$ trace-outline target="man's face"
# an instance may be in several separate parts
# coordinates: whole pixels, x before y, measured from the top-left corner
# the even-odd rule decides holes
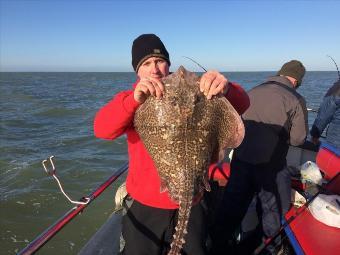
[[[168,75],[169,73],[169,66],[167,62],[163,59],[159,57],[151,57],[147,59],[140,65],[137,74],[140,79],[147,77],[150,77],[159,80]]]

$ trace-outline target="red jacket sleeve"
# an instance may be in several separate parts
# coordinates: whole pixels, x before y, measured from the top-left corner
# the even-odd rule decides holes
[[[133,93],[132,91],[125,91],[118,94],[108,103],[100,109],[97,113],[95,117],[94,124],[94,133],[96,137],[106,139],[114,139],[118,137],[124,133],[128,127],[132,125],[134,114],[140,103],[134,100]]]
[[[250,102],[249,97],[245,90],[238,84],[237,83],[229,82],[229,88],[225,96],[239,114],[241,115],[247,110],[250,105]]]

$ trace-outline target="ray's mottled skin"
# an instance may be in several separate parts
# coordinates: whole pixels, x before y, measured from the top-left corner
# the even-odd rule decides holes
[[[162,100],[150,97],[139,107],[135,114],[134,123],[135,127],[157,168],[162,184],[160,192],[168,190],[171,199],[179,203],[178,218],[169,254],[179,254],[183,246],[192,204],[193,197],[204,188],[209,190],[207,179],[207,169],[213,157],[222,148],[236,148],[241,142],[244,135],[244,128],[241,118],[225,97],[221,96],[208,100],[200,90],[198,85],[200,78],[192,72],[187,71],[184,67],[180,67],[176,72],[164,78],[165,92]]]

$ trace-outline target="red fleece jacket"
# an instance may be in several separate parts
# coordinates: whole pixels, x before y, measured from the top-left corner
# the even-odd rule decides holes
[[[100,109],[97,113],[94,122],[94,132],[96,137],[100,138],[113,140],[126,132],[127,137],[129,160],[129,169],[126,184],[127,191],[132,198],[145,205],[165,209],[177,209],[179,206],[170,199],[168,192],[160,192],[161,185],[157,170],[151,158],[134,128],[133,121],[135,112],[140,104],[134,100],[133,90],[119,92],[111,101]],[[237,84],[233,83],[229,83],[229,88],[226,97],[240,115],[249,107],[249,98],[245,91]]]

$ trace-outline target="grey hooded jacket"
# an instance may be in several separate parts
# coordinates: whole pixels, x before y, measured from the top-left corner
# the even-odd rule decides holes
[[[279,163],[285,165],[289,145],[297,146],[303,144],[306,138],[308,132],[307,113],[306,103],[303,97],[297,93],[287,78],[283,76],[275,76],[269,78],[266,82],[255,87],[248,92],[250,100],[250,106],[242,116],[245,126],[245,137],[241,145],[235,150],[234,155],[237,159],[253,164]]]

